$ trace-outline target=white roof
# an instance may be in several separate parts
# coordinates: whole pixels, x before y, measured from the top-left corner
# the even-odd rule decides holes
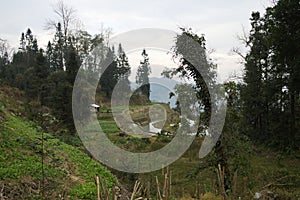
[[[99,108],[100,106],[96,104],[91,104],[91,106],[95,108]]]

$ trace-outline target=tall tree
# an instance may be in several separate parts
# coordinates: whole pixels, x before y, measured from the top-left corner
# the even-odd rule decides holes
[[[173,54],[175,58],[179,59],[179,65],[176,69],[172,70],[166,69],[162,74],[168,77],[173,77],[174,75],[178,75],[183,78],[192,79],[195,83],[193,88],[197,95],[198,101],[194,103],[198,108],[198,110],[203,110],[200,116],[198,131],[198,135],[202,133],[204,129],[207,129],[211,113],[212,103],[210,99],[210,95],[214,95],[209,93],[209,87],[213,87],[216,83],[216,65],[208,58],[207,54],[206,45],[206,41],[204,35],[200,36],[196,34],[190,29],[181,28],[182,33],[176,36],[175,45],[172,50]],[[225,152],[226,150],[226,141],[224,137],[220,137],[214,149],[213,159],[205,164],[205,167],[212,165],[217,168],[219,164],[225,172],[224,181],[225,186],[224,186],[227,191],[229,191],[231,183],[231,175],[229,167],[228,158]],[[188,96],[184,93],[188,90],[181,86],[182,93],[183,96]],[[203,167],[200,163],[199,168]],[[176,91],[180,93],[180,90]]]
[[[139,66],[137,70],[136,79],[136,83],[140,85],[140,89],[139,89],[141,94],[146,96],[149,100],[150,96],[150,89],[149,76],[151,72],[151,71],[148,54],[147,54],[145,49],[143,49],[142,54],[143,60],[141,61]]]
[[[120,81],[118,91],[120,91],[122,96],[127,95],[131,92],[130,82],[129,80],[130,72],[131,72],[128,60],[128,57],[127,57],[125,52],[124,51],[121,44],[119,44],[117,55],[118,74],[118,81]]]
[[[68,78],[68,82],[69,81],[71,85],[73,85],[78,71],[80,67],[81,63],[80,58],[73,44],[73,41],[71,37],[69,37],[66,52],[66,61],[65,66],[66,64],[66,70]]]
[[[268,72],[268,42],[269,40],[265,29],[263,20],[258,12],[252,13],[251,23],[252,27],[247,45],[250,47],[250,52],[246,55],[245,74],[244,81],[246,85],[242,91],[242,97],[244,104],[244,112],[243,112],[246,125],[247,124],[253,124],[250,126],[244,126],[248,128],[247,133],[255,137],[262,137],[266,135],[268,131],[267,122],[269,120],[268,111],[269,113],[268,102],[270,99],[264,97],[263,93],[268,86],[267,82],[270,78]]]
[[[173,76],[178,75],[183,78],[192,79],[195,83],[195,87],[199,101],[199,106],[204,109],[204,113],[201,115],[201,119],[202,127],[207,127],[210,116],[211,104],[210,100],[210,96],[207,85],[211,85],[215,84],[216,80],[216,67],[207,56],[206,47],[206,41],[204,35],[200,36],[196,34],[190,29],[181,28],[182,33],[176,36],[175,45],[172,49],[173,57],[179,59],[179,65],[176,69],[172,70],[166,70],[162,73],[164,76],[172,78]],[[205,76],[207,82],[205,82],[203,76]],[[201,70],[204,74],[199,74]]]
[[[19,51],[18,51],[13,54],[12,61],[9,67],[7,68],[6,73],[6,78],[7,82],[13,86],[17,87],[21,89],[25,89],[26,85],[25,80],[26,76],[24,75],[25,71],[34,66],[38,52],[38,46],[37,41],[34,37],[30,28],[28,28],[25,34],[23,33],[22,32]]]
[[[266,17],[271,28],[271,33],[273,49],[274,54],[272,56],[273,63],[278,67],[284,71],[283,76],[285,83],[283,86],[287,89],[288,96],[288,100],[286,108],[286,113],[288,117],[288,121],[287,122],[288,126],[287,128],[288,132],[287,136],[281,138],[288,138],[285,141],[285,146],[295,147],[296,138],[299,133],[299,128],[296,117],[299,112],[299,103],[300,81],[300,70],[299,68],[300,60],[299,56],[300,52],[300,11],[300,5],[298,0],[286,0],[288,1],[279,0],[277,4],[268,12]]]
[[[10,62],[8,53],[9,49],[9,46],[7,41],[0,38],[0,79],[6,77],[6,72],[8,65]]]
[[[112,94],[114,88],[118,81],[118,64],[116,60],[116,56],[114,50],[114,48],[109,48],[105,60],[105,62],[109,64],[105,70],[104,69],[100,69],[102,73],[100,74],[102,74],[99,82],[101,87],[101,91],[104,92],[107,98],[110,98]]]
[[[294,148],[299,138],[299,127],[296,116],[299,112],[299,92],[300,76],[299,63],[300,41],[299,37],[300,25],[299,1],[295,0],[289,0],[287,1],[279,0],[276,5],[267,9],[265,15],[261,17],[259,13],[253,13],[251,21],[252,28],[248,43],[250,50],[246,57],[244,84],[242,91],[242,95],[244,115],[244,122],[245,132],[254,138],[260,141],[269,143],[278,148]]]
[[[40,102],[42,90],[42,85],[47,84],[45,80],[46,80],[49,74],[48,66],[47,65],[47,61],[44,55],[44,50],[40,49],[36,56],[36,59],[34,65],[26,70],[24,74],[25,84],[25,91],[29,97],[33,98],[37,98]]]
[[[52,63],[53,71],[61,70],[65,70],[65,61],[64,54],[66,50],[66,45],[64,41],[65,40],[64,36],[62,32],[62,28],[60,23],[58,23],[56,31],[53,42],[53,48],[52,55],[51,55],[47,56],[50,57],[51,56],[52,60],[47,61],[50,63]]]
[[[58,24],[60,24],[63,35],[64,40],[63,43],[67,43],[67,39],[72,29],[71,26],[72,24],[73,26],[76,21],[76,10],[73,8],[65,4],[64,1],[60,0],[59,0],[55,6],[54,6],[53,10],[57,17],[55,18],[57,19],[51,19],[46,22],[46,24],[45,28],[49,30],[57,30],[58,28]]]
[[[66,70],[65,62],[66,62],[66,55],[67,48],[68,38],[71,37],[72,27],[75,23],[77,19],[76,18],[76,10],[73,8],[65,4],[63,0],[59,0],[55,6],[54,6],[53,10],[56,15],[56,18],[54,19],[47,20],[45,27],[46,29],[50,30],[54,30],[56,31],[53,43],[54,52],[52,56],[53,58],[52,62],[54,70]]]

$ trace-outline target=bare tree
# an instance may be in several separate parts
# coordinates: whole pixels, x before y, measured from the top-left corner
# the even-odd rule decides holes
[[[231,53],[237,55],[241,57],[243,61],[246,59],[246,56],[245,56],[240,48],[241,47],[234,47],[231,49]]]
[[[246,46],[247,46],[249,38],[249,36],[246,31],[244,26],[242,26],[242,34],[241,35],[237,35],[237,38],[240,42],[241,40],[241,43],[245,45]]]
[[[240,40],[240,42],[244,47],[248,47],[248,40],[249,36],[247,34],[244,26],[242,26],[242,34],[237,35],[236,37],[239,42]],[[246,57],[246,56],[241,47],[233,47],[230,51],[232,55],[237,55],[241,58],[241,62],[239,63],[244,64]]]
[[[10,55],[12,50],[11,50],[7,41],[8,40],[1,39],[0,37],[0,57],[4,57],[6,53],[7,54]]]
[[[73,8],[67,5],[61,0],[59,0],[55,6],[54,6],[53,10],[57,17],[56,19],[48,19],[45,26],[45,29],[50,30],[54,29],[55,31],[57,28],[58,23],[60,23],[62,26],[64,37],[65,38],[67,38],[68,35],[71,30],[70,26],[73,24],[75,24],[77,20],[76,17],[76,10]]]

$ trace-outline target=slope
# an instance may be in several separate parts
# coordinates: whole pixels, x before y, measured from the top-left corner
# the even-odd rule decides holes
[[[69,145],[57,139],[49,133],[44,133],[41,127],[30,121],[21,117],[24,110],[24,103],[20,99],[22,93],[14,89],[2,87],[0,89],[0,189],[0,199],[69,199],[95,199],[97,195],[97,190],[94,181],[94,176],[97,175],[103,178],[109,188],[116,183],[114,176],[104,167],[75,147]]]

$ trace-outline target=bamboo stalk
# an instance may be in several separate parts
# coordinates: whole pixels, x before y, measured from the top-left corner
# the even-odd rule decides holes
[[[161,184],[162,188],[164,188],[164,184],[165,184],[164,180],[165,174],[164,170],[164,166],[162,166],[162,177],[161,175],[162,179],[162,186]]]
[[[172,191],[172,171],[170,171],[169,180],[169,194],[171,197]]]
[[[194,197],[197,199],[198,193],[198,182],[196,182],[195,189]]]
[[[155,176],[157,188],[157,199],[161,200],[162,199],[160,191],[159,183],[158,178],[159,177]]]
[[[101,200],[100,184],[99,177],[100,176],[96,176],[96,180],[97,192],[97,200]]]
[[[168,179],[168,175],[166,172],[165,177],[165,182],[164,195],[164,199],[167,200],[168,198],[168,182],[169,184]]]
[[[147,186],[146,195],[148,200],[150,199],[150,181],[147,182]]]
[[[103,180],[100,176],[99,178],[102,190],[103,195],[103,199],[106,200],[107,200],[107,192],[106,194],[107,191],[104,184]]]
[[[224,200],[226,200],[226,194],[224,180],[224,168],[222,169],[220,164],[218,164],[218,171],[220,179],[220,183],[221,183],[220,187],[222,194]]]
[[[136,180],[134,186],[133,191],[131,196],[131,200],[133,200],[135,196],[135,194],[137,190],[138,180]]]

